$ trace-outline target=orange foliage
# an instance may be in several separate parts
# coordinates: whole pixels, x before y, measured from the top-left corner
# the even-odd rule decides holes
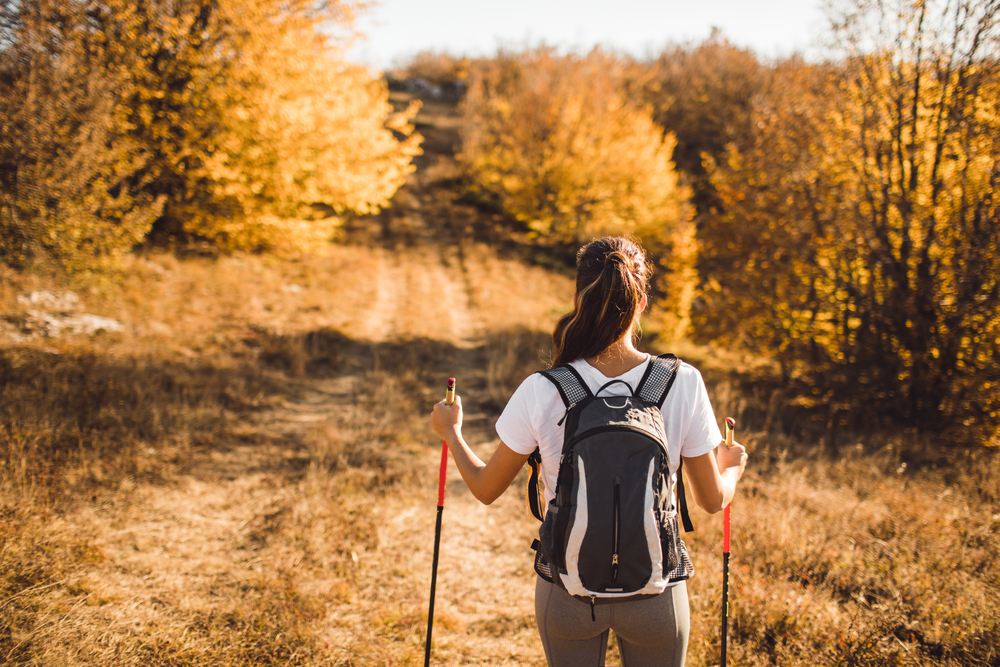
[[[788,63],[778,69],[756,111],[756,136],[742,151],[735,147],[711,172],[725,210],[704,228],[705,253],[713,259],[705,296],[708,307],[698,315],[698,332],[719,342],[740,339],[755,348],[780,355],[789,372],[806,371],[818,385],[816,391],[844,409],[875,405],[880,413],[926,429],[955,429],[969,438],[987,442],[1000,436],[1000,247],[1000,219],[993,194],[1000,185],[1000,71],[986,53],[986,44],[997,36],[997,2],[970,13],[915,1],[904,4],[909,21],[899,22],[860,1],[844,23],[847,58],[835,68]]]
[[[384,86],[361,68],[344,63],[335,40],[322,34],[333,25],[351,31],[354,6],[338,2],[311,3],[306,0],[156,0],[146,3],[37,0],[29,3],[4,1],[0,8],[0,83],[4,91],[0,105],[0,176],[4,192],[0,202],[1,254],[8,263],[23,264],[32,258],[51,257],[69,269],[82,270],[126,252],[155,229],[164,234],[206,238],[224,247],[256,249],[328,240],[336,218],[320,219],[315,210],[368,212],[384,206],[403,180],[420,142],[408,121],[416,110],[394,115]]]
[[[625,92],[626,62],[596,49],[585,56],[556,56],[551,49],[544,48],[519,54],[502,54],[473,68],[470,87],[463,104],[463,144],[461,158],[478,194],[496,199],[507,213],[525,224],[533,234],[561,242],[580,243],[595,236],[631,234],[639,238],[661,269],[660,286],[669,290],[670,298],[663,301],[666,320],[663,324],[673,335],[684,331],[693,290],[694,232],[687,204],[688,190],[680,185],[671,158],[675,142],[654,123],[648,110],[629,99]]]

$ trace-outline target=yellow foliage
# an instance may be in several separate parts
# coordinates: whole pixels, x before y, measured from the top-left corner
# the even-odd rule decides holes
[[[0,111],[0,258],[19,267],[43,255],[74,271],[105,267],[142,240],[163,208],[163,196],[142,189],[142,170],[148,165],[148,156],[128,134],[130,126],[127,112],[118,102],[117,80],[95,75],[84,51],[89,49],[99,58],[111,57],[102,33],[89,31],[83,5],[72,3],[57,12],[55,3],[37,2],[28,18],[53,15],[51,27],[22,17],[21,23],[9,21],[11,8],[4,6],[2,38],[8,44],[0,53],[0,69],[4,73]],[[33,43],[39,47],[26,53],[17,47]]]
[[[1000,117],[998,110],[1000,71],[961,36],[997,29],[984,15],[953,15],[952,11],[903,25],[893,42],[883,48],[854,51],[836,67],[807,66],[793,61],[779,68],[756,110],[757,132],[746,148],[732,148],[726,160],[711,170],[725,213],[710,220],[703,231],[714,279],[704,291],[709,307],[699,315],[698,331],[721,342],[741,338],[753,347],[778,354],[792,368],[798,362],[817,373],[847,404],[865,402],[882,407],[882,412],[927,428],[955,428],[982,442],[997,436],[1000,395],[994,387],[1000,376],[1000,294],[998,290],[1000,222],[992,194],[1000,183]],[[932,18],[959,34],[937,43]],[[916,1],[908,8],[914,17],[929,9]],[[846,25],[879,25],[863,21]]]
[[[694,228],[688,204],[689,190],[680,184],[671,159],[676,141],[653,122],[649,110],[634,103],[626,94],[627,64],[597,49],[584,56],[558,56],[545,48],[514,55],[503,53],[473,69],[470,86],[462,106],[464,120],[461,159],[478,194],[496,199],[508,214],[525,224],[532,234],[559,242],[581,243],[588,239],[608,235],[631,235],[638,238],[659,270],[654,276],[655,293],[659,295],[654,324],[667,338],[678,338],[686,332],[696,278]]]
[[[671,159],[675,141],[654,124],[648,111],[631,103],[621,90],[620,62],[596,49],[585,57],[555,55],[547,48],[516,55],[502,54],[476,71],[462,108],[465,120],[461,158],[480,192],[497,197],[506,211],[538,234],[580,242],[590,237],[612,234],[635,234],[645,241],[666,239],[686,218],[686,190],[679,186]]]
[[[349,210],[369,214],[384,206],[413,169],[411,158],[419,153],[419,140],[410,123],[419,106],[413,105],[403,113],[393,113],[384,83],[371,77],[364,67],[342,62],[315,29],[315,20],[298,12],[275,12],[274,2],[258,3],[258,13],[243,19],[252,21],[252,36],[245,43],[233,77],[244,85],[224,88],[232,116],[216,138],[218,147],[197,174],[211,184],[211,193],[229,214],[228,218],[193,211],[184,223],[188,231],[210,238],[224,247],[257,248],[288,244],[309,247],[329,240],[337,219],[327,218],[312,226],[303,222],[315,217],[311,204],[324,204],[339,213]],[[247,15],[247,3],[237,5]],[[398,142],[393,131],[406,138]]]
[[[330,215],[350,210],[366,213],[384,206],[412,168],[409,161],[420,149],[410,121],[416,109],[394,114],[384,85],[359,67],[344,62],[329,28],[352,29],[353,4],[299,0],[156,0],[146,3],[39,0],[34,3],[4,3],[0,8],[0,39],[8,46],[0,52],[5,93],[0,104],[0,176],[3,188],[0,203],[0,252],[8,263],[23,264],[33,257],[52,257],[71,270],[85,268],[130,250],[156,227],[161,235],[207,238],[225,248],[309,247],[329,239],[338,220]]]

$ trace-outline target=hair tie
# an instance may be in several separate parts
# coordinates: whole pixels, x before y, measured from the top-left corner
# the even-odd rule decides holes
[[[605,258],[605,266],[617,264],[621,264],[631,271],[634,267],[634,262],[633,258],[619,250],[615,250],[607,255]]]

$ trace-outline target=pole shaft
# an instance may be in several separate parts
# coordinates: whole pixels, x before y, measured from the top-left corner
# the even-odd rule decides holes
[[[432,640],[432,635],[434,608],[436,588],[437,567],[439,558],[440,540],[443,510],[443,504],[439,503],[437,511],[435,535],[429,605],[427,635],[425,647],[425,655],[424,666],[429,667],[430,663],[430,655]]]
[[[424,667],[429,667],[432,641],[432,634],[437,574],[440,546],[440,541],[447,472],[448,456],[448,446],[446,441],[442,441],[442,448],[439,473],[439,479],[437,511],[429,604],[427,632]],[[448,405],[452,405],[455,399],[455,378],[448,378],[445,401]]]
[[[723,554],[723,577],[722,600],[722,619],[720,639],[721,643],[721,658],[720,667],[727,667],[727,647],[728,617],[728,608],[729,604],[728,597],[729,566],[730,558],[730,553],[727,549]]]
[[[442,449],[439,476],[438,499],[438,507],[442,509],[444,505],[445,489],[447,472],[448,454],[449,452],[447,442],[442,442]]]

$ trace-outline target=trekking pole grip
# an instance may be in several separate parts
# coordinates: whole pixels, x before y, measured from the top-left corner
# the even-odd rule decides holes
[[[446,481],[448,458],[448,446],[446,441],[442,441],[442,450],[439,475],[438,506],[443,507],[444,503],[445,485]],[[455,385],[456,381],[453,377],[448,379],[446,393],[445,404],[452,405],[455,399]]]

